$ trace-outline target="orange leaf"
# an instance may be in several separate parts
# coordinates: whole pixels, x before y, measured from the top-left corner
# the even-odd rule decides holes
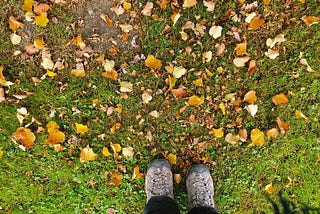
[[[47,25],[49,21],[49,19],[48,19],[46,14],[40,14],[40,15],[35,17],[35,21],[36,25],[43,27],[47,26]]]
[[[166,8],[167,4],[171,1],[169,0],[162,0],[159,5],[161,9],[162,9]]]
[[[190,105],[202,105],[204,102],[204,98],[203,94],[201,97],[199,97],[195,95],[194,95],[190,97],[189,96],[188,103]]]
[[[271,0],[263,0],[263,1],[265,5],[269,5],[270,1]]]
[[[257,16],[255,16],[251,21],[249,24],[249,29],[254,30],[256,30],[264,24],[264,22],[265,22],[263,17],[259,15]]]
[[[281,134],[285,134],[288,130],[289,129],[289,125],[288,123],[283,121],[278,117],[277,117],[276,121],[281,133]]]
[[[265,191],[270,194],[273,194],[274,192],[275,191],[273,186],[272,183],[269,184],[265,186]]]
[[[184,89],[181,87],[177,89],[172,89],[172,93],[174,96],[174,97],[178,99],[179,98],[180,98],[184,97],[186,93],[185,89]]]
[[[247,43],[245,42],[243,43],[241,43],[237,44],[235,49],[236,53],[237,56],[241,56],[246,55],[248,54],[246,49],[247,47]]]
[[[61,143],[65,141],[65,134],[62,132],[57,130],[49,132],[49,129],[48,131],[49,133],[46,139],[46,143],[51,144],[57,144]]]
[[[24,3],[21,7],[21,9],[28,12],[32,12],[32,7],[34,3],[34,0],[24,0]]]
[[[58,131],[59,130],[59,126],[55,121],[51,121],[49,122],[48,122],[46,126],[49,133],[52,132]]]
[[[95,153],[94,152],[90,147],[88,144],[87,147],[81,150],[80,157],[80,162],[83,162],[81,163],[95,160],[98,158],[98,155]]]
[[[35,8],[34,6],[34,13],[38,14],[39,15],[46,13],[50,8],[50,7],[49,5],[44,3],[42,3],[38,4]]]
[[[114,69],[110,71],[106,71],[102,73],[102,76],[108,78],[108,79],[117,80],[117,73]]]
[[[35,48],[39,49],[40,50],[44,49],[45,45],[44,40],[41,38],[37,38],[34,40],[34,44]]]
[[[183,7],[186,8],[192,7],[196,5],[197,4],[197,0],[184,0]]]
[[[31,147],[33,145],[36,138],[34,134],[29,128],[21,127],[20,126],[13,134],[14,138],[18,141],[25,147]]]
[[[14,31],[18,29],[19,28],[24,26],[24,24],[18,21],[15,17],[11,16],[9,18],[9,28]]]
[[[255,103],[257,100],[256,92],[254,90],[250,90],[252,91],[247,92],[244,97],[243,101],[245,101],[251,104]]]
[[[272,97],[272,99],[273,103],[277,106],[286,105],[289,101],[286,95],[282,93],[279,94]]]
[[[256,64],[255,60],[251,60],[249,61],[249,65],[248,72],[246,72],[250,75],[251,74],[258,69],[256,65]]]
[[[194,84],[197,86],[203,86],[203,82],[202,78],[200,78],[198,79],[193,81],[193,85]]]
[[[150,68],[153,69],[158,69],[162,67],[162,63],[161,60],[160,60],[156,58],[152,55],[148,55],[147,59],[145,61],[145,65]]]
[[[114,26],[113,25],[113,20],[110,18],[109,17],[107,14],[103,13],[100,15],[100,18],[104,20],[108,25],[110,27]]]
[[[268,133],[266,133],[268,138],[271,139],[275,138],[279,133],[278,129],[274,128],[271,129],[266,132]]]
[[[308,16],[304,15],[301,19],[303,20],[308,28],[312,25],[320,22],[320,17],[312,16]]]
[[[71,70],[71,74],[76,77],[85,77],[86,75],[86,73],[84,69],[82,68],[80,69],[73,69]]]
[[[265,141],[264,137],[264,133],[258,129],[253,129],[251,132],[251,136],[252,144],[250,145],[263,145]]]
[[[112,172],[111,177],[111,181],[110,179],[107,183],[110,185],[112,185],[119,186],[123,178],[124,177],[120,174],[116,172]]]

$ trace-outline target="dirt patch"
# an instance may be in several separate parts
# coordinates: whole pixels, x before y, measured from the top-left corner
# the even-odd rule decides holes
[[[85,1],[80,1],[74,8],[74,12],[77,17],[79,17],[77,24],[77,33],[81,35],[92,47],[94,51],[101,52],[110,52],[118,50],[119,51],[123,51],[138,47],[136,43],[138,39],[138,13],[131,8],[130,10],[123,10],[123,14],[117,14],[113,11],[123,8],[119,1],[101,0],[87,0]],[[100,17],[107,17],[109,22]],[[120,28],[125,26],[126,29]]]

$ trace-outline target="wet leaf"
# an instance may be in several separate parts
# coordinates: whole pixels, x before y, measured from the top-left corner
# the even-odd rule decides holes
[[[275,191],[273,186],[272,183],[269,184],[265,186],[265,191],[270,194],[273,194]]]
[[[18,29],[19,28],[24,26],[24,24],[18,21],[14,16],[10,16],[9,19],[9,28],[14,31]]]
[[[272,99],[273,103],[277,106],[285,105],[288,104],[289,100],[285,94],[281,93],[279,94],[278,94],[272,97]]]
[[[49,21],[49,19],[48,19],[46,14],[41,14],[35,17],[35,21],[36,25],[43,27],[47,26],[47,25]]]
[[[80,157],[80,162],[84,163],[89,161],[93,161],[97,159],[98,157],[99,156],[95,153],[94,152],[90,147],[88,144],[87,147],[81,150]]]
[[[260,145],[260,146],[264,144],[265,141],[264,137],[264,133],[258,129],[256,128],[252,130],[251,133],[251,138],[252,142],[251,144],[252,146],[259,145]]]
[[[244,97],[243,101],[245,101],[251,104],[255,103],[257,100],[256,92],[257,91],[251,90],[247,92]]]
[[[268,133],[266,133],[268,138],[271,139],[275,138],[279,133],[278,129],[274,128],[271,129],[266,132]]]
[[[170,153],[168,156],[168,160],[170,164],[175,165],[177,162],[177,158],[175,154]]]
[[[36,138],[34,134],[29,128],[21,127],[20,126],[13,134],[14,138],[19,142],[25,147],[31,147],[33,145]]]
[[[145,61],[145,65],[150,68],[153,69],[158,69],[162,67],[162,63],[161,60],[160,60],[156,58],[152,55],[148,55],[147,59]]]
[[[82,137],[88,130],[88,129],[87,125],[84,125],[79,123],[75,123],[76,129],[76,133],[81,135]]]
[[[190,105],[202,105],[204,102],[204,98],[203,94],[201,97],[199,97],[195,95],[194,95],[190,97],[189,96],[188,103]]]

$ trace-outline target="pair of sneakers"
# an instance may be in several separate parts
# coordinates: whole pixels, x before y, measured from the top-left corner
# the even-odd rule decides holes
[[[202,164],[194,164],[188,169],[186,181],[186,185],[189,201],[189,208],[191,209],[195,207],[214,207],[214,199],[213,201],[214,191],[213,182],[209,170],[206,165]],[[171,167],[168,161],[164,159],[159,159],[152,162],[148,168],[145,180],[145,188],[147,196],[147,203],[151,197],[158,196],[165,196],[174,199],[173,190],[173,178],[172,174]]]

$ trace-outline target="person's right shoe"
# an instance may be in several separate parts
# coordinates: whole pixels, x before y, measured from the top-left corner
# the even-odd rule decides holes
[[[213,198],[214,194],[214,190],[213,181],[209,170],[206,165],[202,164],[194,164],[188,169],[186,183],[189,201],[189,208],[191,209],[195,207],[214,207],[214,200]]]

